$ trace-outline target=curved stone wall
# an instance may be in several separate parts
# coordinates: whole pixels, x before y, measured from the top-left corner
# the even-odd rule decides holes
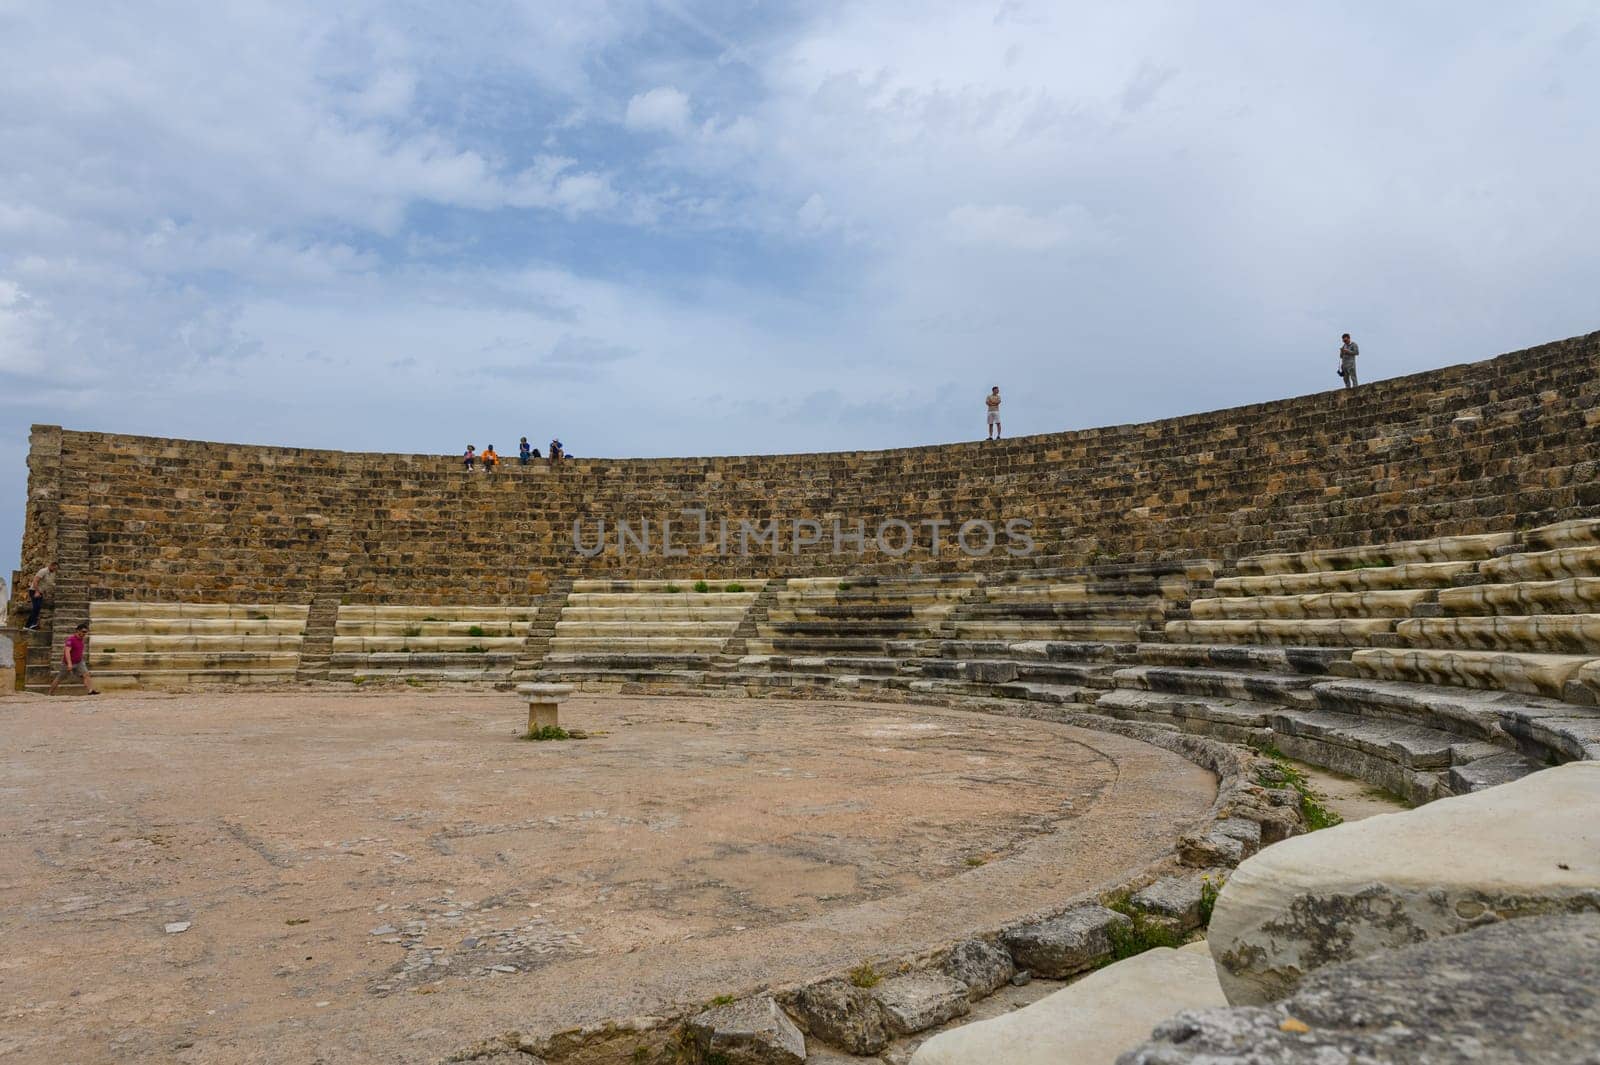
[[[1600,422],[1600,332],[1364,387],[1135,425],[891,451],[645,460],[576,460],[559,469],[507,463],[497,475],[466,475],[452,457],[348,453],[121,436],[37,426],[33,429],[23,573],[55,557],[63,562],[62,602],[116,599],[297,602],[332,596],[354,603],[390,600],[520,602],[571,576],[750,576],[841,572],[982,569],[1201,556],[1214,558],[1519,527],[1600,512],[1592,442]],[[1007,553],[1005,533],[987,557],[964,556],[955,546],[955,527],[967,520],[1029,522],[1037,551],[1025,561]],[[891,518],[913,525],[916,545],[902,556],[884,553],[872,533]],[[616,521],[651,522],[651,551],[617,551]],[[574,521],[591,549],[600,520],[608,523],[606,551],[590,557],[574,549]],[[761,531],[779,521],[778,545],[747,537],[748,555],[739,554],[739,522]],[[706,512],[706,543],[682,512]],[[662,552],[661,521],[674,521],[671,557]],[[942,523],[938,557],[930,549],[931,523]],[[861,549],[847,538],[859,521],[867,534]],[[905,534],[895,526],[886,543],[898,550]]]

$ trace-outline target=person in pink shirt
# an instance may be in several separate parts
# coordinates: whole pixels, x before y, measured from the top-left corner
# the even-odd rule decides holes
[[[100,694],[92,686],[91,678],[87,668],[88,622],[81,622],[67,638],[64,646],[62,666],[53,679],[49,689],[49,694],[54,696],[61,681],[70,675],[75,674],[81,678],[87,695]]]

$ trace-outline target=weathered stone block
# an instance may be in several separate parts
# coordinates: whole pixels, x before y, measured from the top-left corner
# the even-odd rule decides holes
[[[970,1009],[968,985],[940,973],[923,971],[899,976],[885,981],[873,989],[890,1031],[897,1035],[907,1035],[922,1031],[968,1013]]]
[[[843,980],[829,980],[803,988],[794,998],[793,1011],[811,1035],[859,1055],[876,1053],[888,1044],[891,1038],[882,1008],[869,990],[857,987]]]
[[[686,1022],[686,1029],[702,1059],[724,1062],[728,1065],[799,1065],[806,1060],[805,1040],[801,1032],[770,996],[762,995],[704,1011]]]
[[[1117,1057],[1117,1065],[1318,1065],[1358,1062],[1367,1065],[1588,1065],[1597,1060],[1594,1034],[1600,1026],[1600,917],[1591,914],[1518,919],[1324,968],[1309,976],[1291,996],[1271,1006],[1187,1010],[1157,1025],[1148,1042]]]
[[[1007,984],[1015,973],[1015,967],[1009,954],[990,942],[980,939],[968,939],[951,949],[942,967],[944,974],[966,985],[970,999],[985,997]]]
[[[1207,936],[1231,1003],[1248,1004],[1272,1001],[1292,992],[1306,974],[1327,965],[1462,931],[1509,917],[1600,909],[1600,825],[1591,812],[1600,807],[1600,763],[1583,762],[1548,769],[1486,791],[1438,801],[1417,809],[1346,824],[1274,845],[1238,867],[1220,893]]]
[[[1041,977],[1062,979],[1092,967],[1111,954],[1110,930],[1114,927],[1130,928],[1132,923],[1127,916],[1098,905],[1086,905],[1068,911],[1058,916],[1012,929],[1004,933],[1003,940],[1017,966]]]

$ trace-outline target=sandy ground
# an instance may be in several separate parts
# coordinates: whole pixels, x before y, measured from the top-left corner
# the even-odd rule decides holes
[[[1061,901],[1145,864],[1203,815],[1215,792],[1211,776],[1169,753],[1110,734],[952,711],[838,703],[580,696],[563,707],[564,721],[599,733],[581,742],[527,743],[515,737],[523,709],[507,694],[412,692],[341,695],[289,693],[11,697],[0,703],[8,755],[0,769],[0,1062],[432,1062],[474,1040],[512,1028],[531,1032],[627,1013],[651,1013],[946,940]]]

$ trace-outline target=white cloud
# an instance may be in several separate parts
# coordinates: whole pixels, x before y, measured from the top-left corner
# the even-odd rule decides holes
[[[957,243],[987,245],[1029,251],[1041,251],[1070,245],[1082,249],[1100,243],[1103,239],[1099,226],[1086,209],[1077,205],[1062,206],[1048,211],[1036,212],[1014,204],[962,205],[948,214],[948,233]]]
[[[669,86],[660,86],[634,96],[628,101],[625,117],[625,126],[634,130],[681,135],[687,131],[691,120],[689,96],[677,89]]]

